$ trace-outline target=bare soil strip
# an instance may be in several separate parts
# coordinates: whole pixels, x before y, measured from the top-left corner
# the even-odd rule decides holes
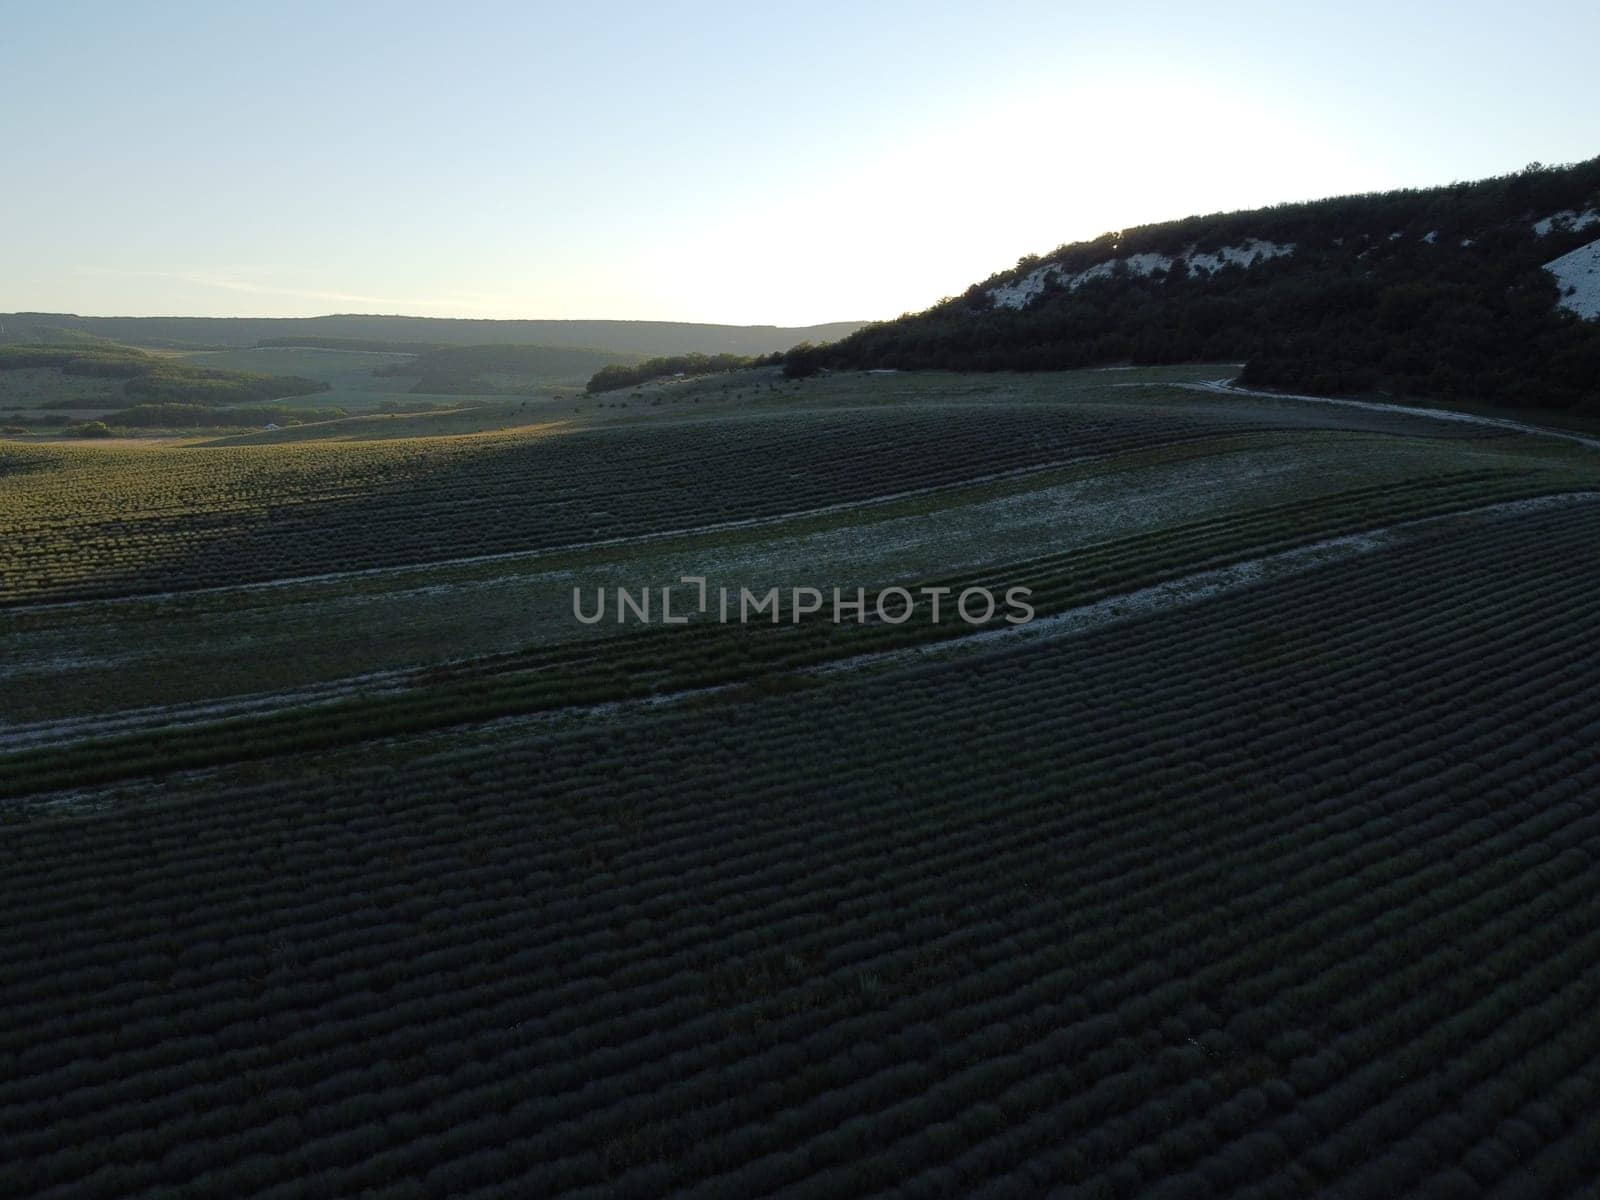
[[[1196,383],[1176,382],[1161,383],[1156,386],[1168,386],[1244,398],[1290,400],[1351,407],[1382,413],[1398,414],[1498,428],[1506,431],[1565,440],[1593,449],[1600,449],[1600,439],[1554,428],[1502,418],[1445,409],[1438,409],[1380,402],[1258,390],[1238,386],[1229,378]]]
[[[1123,620],[1169,610],[1383,548],[1408,535],[1453,524],[1476,524],[1600,499],[1600,492],[1583,492],[1505,502],[1446,515],[1421,518],[1362,533],[1337,537],[1270,555],[1204,571],[1039,618],[1025,625],[981,629],[959,639],[854,656],[813,668],[804,673],[820,675],[881,667],[926,659],[930,655],[958,654],[1016,644],[1025,639],[1053,639],[1079,634]],[[278,693],[248,695],[199,704],[152,707],[99,716],[0,727],[0,751],[65,745],[96,738],[184,727],[223,719],[331,704],[357,696],[400,694],[419,686],[412,679],[442,665],[375,673]],[[699,688],[653,696],[643,701],[614,701],[542,713],[540,719],[614,716],[631,710],[655,708],[725,688]],[[506,719],[514,724],[528,720],[520,717]]]

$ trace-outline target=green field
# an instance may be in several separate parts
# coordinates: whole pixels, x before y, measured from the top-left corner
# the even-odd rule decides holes
[[[0,371],[0,420],[8,413],[40,413],[52,409],[73,413],[100,412],[119,406],[124,402],[118,392],[117,381],[63,375],[50,367],[19,370]]]
[[[453,347],[420,354],[325,348],[276,346],[206,351],[156,351],[151,361],[177,365],[183,369],[317,381],[328,389],[288,402],[289,407],[345,412],[336,429],[331,421],[284,417],[273,437],[261,428],[267,421],[256,416],[234,423],[227,437],[248,436],[239,427],[249,428],[259,442],[423,436],[504,429],[542,415],[569,414],[583,401],[583,385],[598,366],[632,358],[608,352],[525,346]],[[113,415],[139,400],[124,393],[120,380],[75,375],[52,367],[0,370],[0,423],[17,422],[36,441],[71,435],[66,421],[109,417],[117,434],[141,437],[216,439],[217,434],[192,423],[124,428]],[[439,414],[413,423],[387,421],[387,417],[432,412]],[[113,345],[106,353],[129,352]],[[359,423],[380,414],[386,419]]]
[[[268,424],[290,425],[347,415],[342,409],[310,400],[327,396],[330,385],[324,378],[273,371],[191,363],[180,356],[111,343],[67,344],[47,342],[0,345],[0,411],[6,414],[6,438],[30,437],[47,441],[62,437],[106,438],[120,434],[142,436],[224,428],[260,428]]]
[[[0,443],[0,909],[12,940],[0,977],[19,1017],[0,1036],[1,1195],[250,1194],[269,1181],[312,1195],[1131,1196],[1556,1195],[1600,1177],[1600,890],[1600,659],[1585,649],[1600,597],[1600,451],[1572,440],[1410,414],[1184,387],[1232,374],[1228,364],[1046,374],[839,373],[796,382],[771,370],[655,383],[598,397],[556,393],[167,445]],[[1034,621],[833,621],[827,612],[744,623],[577,620],[572,593],[677,586],[689,575],[716,589],[891,588],[1029,588]],[[360,383],[349,351],[227,351],[226,366]]]
[[[185,353],[178,356],[188,364],[215,369],[301,376],[326,381],[331,388],[318,399],[354,413],[374,410],[384,404],[410,406],[426,400],[439,404],[475,405],[504,403],[508,396],[545,399],[579,392],[597,366],[629,357],[605,352],[512,346],[508,347],[455,347],[425,354],[403,354],[335,349],[280,347]]]
[[[330,390],[317,396],[320,405],[342,408],[353,415],[374,412],[385,407],[409,408],[429,404],[452,407],[503,403],[503,398],[491,394],[421,395],[414,393],[415,377],[378,374],[385,369],[405,369],[415,362],[416,355],[407,354],[291,347],[271,347],[207,352],[186,352],[177,356],[187,363],[206,368],[304,376],[327,382]]]
[[[262,348],[204,352],[185,352],[174,355],[181,361],[194,366],[212,369],[301,376],[326,381],[331,391],[318,396],[319,401],[346,409],[374,408],[384,400],[401,400],[408,388],[373,374],[377,368],[405,365],[413,360],[413,355],[298,348]]]
[[[575,620],[572,590],[656,587],[703,575],[712,587],[883,587],[1007,581],[1034,589],[1042,616],[1319,542],[1592,487],[1593,453],[1577,446],[1462,424],[1255,397],[1218,396],[1170,387],[1216,368],[1033,377],[853,376],[799,385],[768,374],[652,386],[606,406],[579,404],[563,418],[532,406],[362,418],[184,445],[15,447],[0,457],[0,624],[10,649],[0,691],[36,771],[57,770],[46,744],[68,763],[126,754],[122,741],[98,750],[91,735],[137,729],[152,739],[136,762],[179,753],[214,762],[218,720],[244,714],[261,729],[259,754],[327,740],[324,705],[339,704],[353,732],[341,740],[765,679],[951,638],[962,627],[804,622],[764,631],[700,622],[687,631]],[[386,699],[373,701],[364,681],[382,678]]]

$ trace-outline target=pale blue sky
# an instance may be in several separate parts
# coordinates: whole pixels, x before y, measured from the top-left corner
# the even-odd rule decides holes
[[[0,0],[0,308],[103,314],[304,315],[345,310],[446,316],[630,318],[790,324],[887,317],[927,306],[1031,252],[1135,223],[1343,192],[1434,184],[1600,154],[1592,59],[1600,39],[1600,5],[1557,1],[1517,13],[1509,3],[1035,3],[592,4],[90,3]]]

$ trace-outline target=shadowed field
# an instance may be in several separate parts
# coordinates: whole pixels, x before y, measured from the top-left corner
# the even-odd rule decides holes
[[[1600,592],[1600,456],[1572,442],[1415,416],[1171,387],[1220,370],[1042,376],[839,376],[790,385],[762,373],[654,385],[546,424],[455,436],[299,438],[277,445],[7,446],[0,454],[5,596],[0,611],[0,912],[12,934],[0,978],[17,1018],[0,1041],[0,1120],[11,1133],[0,1189],[15,1195],[249,1194],[276,1183],[328,1195],[1019,1195],[1553,1194],[1596,1177],[1600,972],[1592,865],[1600,850],[1600,659],[1584,649]],[[572,617],[572,589],[666,587],[688,574],[716,587],[950,587],[1030,588],[1032,624],[800,620],[586,625]]]

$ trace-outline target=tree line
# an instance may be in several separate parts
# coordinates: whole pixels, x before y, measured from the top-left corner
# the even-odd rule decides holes
[[[612,364],[602,368],[589,380],[586,389],[589,394],[596,394],[639,385],[656,379],[678,376],[699,376],[776,363],[783,360],[783,355],[749,356],[727,353],[709,355],[696,353],[652,358],[635,364]]]
[[[96,347],[90,349],[45,345],[0,346],[0,370],[56,368],[66,375],[122,381],[122,392],[127,398],[147,404],[179,404],[211,407],[255,403],[328,391],[328,382],[298,377],[198,368],[170,358],[123,347]]]

